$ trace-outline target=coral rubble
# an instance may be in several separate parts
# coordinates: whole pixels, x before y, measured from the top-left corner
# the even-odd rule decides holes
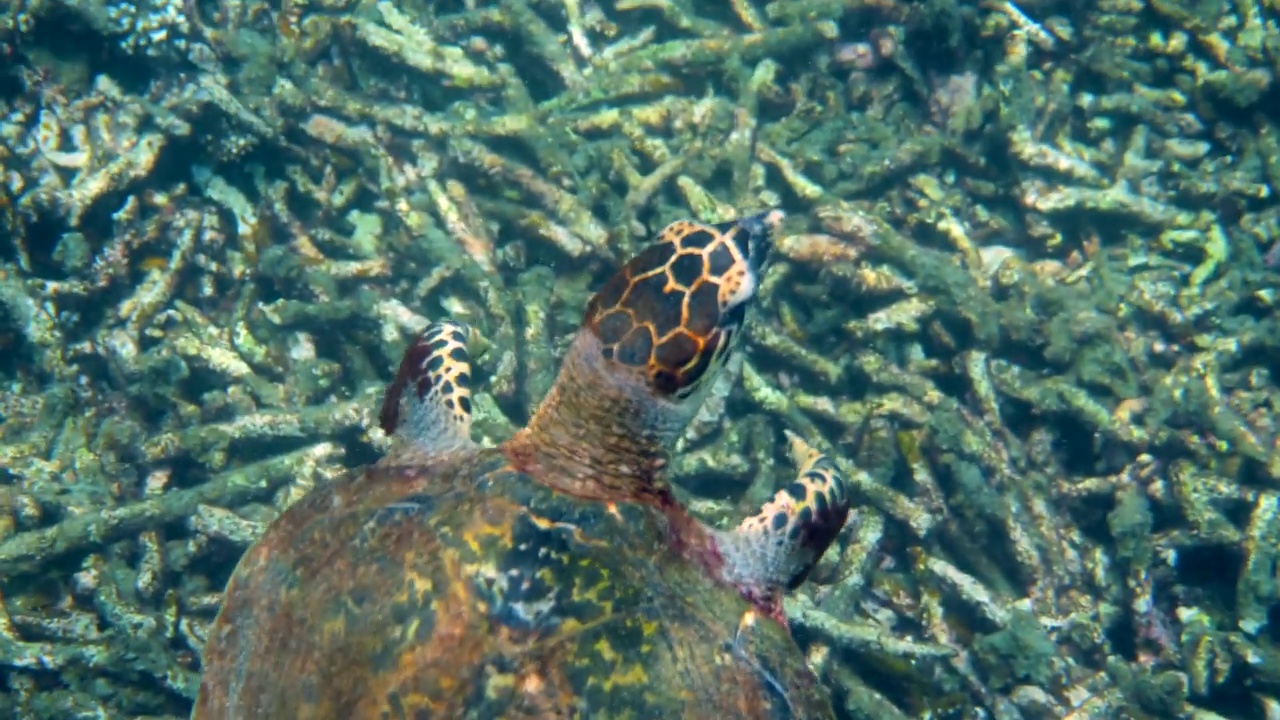
[[[683,214],[714,220],[779,205],[792,217],[747,347],[687,431],[671,471],[697,513],[726,524],[786,481],[781,432],[788,427],[841,458],[860,507],[809,587],[787,601],[793,628],[846,718],[1280,718],[1280,583],[1276,571],[1280,524],[1280,202],[1280,4],[1272,0],[739,0],[713,5],[682,0],[267,0],[0,0],[0,557],[0,712],[23,718],[185,716],[191,703],[203,639],[231,565],[266,523],[313,485],[366,462],[385,446],[373,409],[405,342],[430,318],[454,315],[479,333],[476,439],[491,443],[519,425],[544,391],[592,284],[652,229]]]

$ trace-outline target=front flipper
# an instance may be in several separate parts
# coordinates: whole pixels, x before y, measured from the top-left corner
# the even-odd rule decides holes
[[[417,335],[404,352],[396,377],[387,389],[380,415],[380,424],[385,432],[429,453],[439,453],[472,445],[470,431],[472,418],[471,389],[471,367],[467,344],[472,334],[471,328],[465,324],[447,320],[432,323]]]
[[[798,471],[796,479],[763,505],[759,513],[745,519],[734,530],[720,533],[718,537],[725,579],[737,586],[746,598],[754,603],[765,613],[785,623],[781,602],[783,591],[796,588],[803,582],[844,525],[849,512],[849,494],[841,473],[830,458],[814,449],[798,436],[788,432],[791,454]]]

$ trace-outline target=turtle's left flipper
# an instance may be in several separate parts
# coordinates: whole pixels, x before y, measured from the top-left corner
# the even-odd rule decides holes
[[[724,577],[739,587],[743,594],[768,614],[784,622],[781,605],[782,591],[796,588],[803,582],[845,524],[849,509],[849,495],[843,476],[830,458],[814,449],[798,436],[788,432],[791,454],[798,471],[795,480],[762,506],[760,512],[743,520],[734,530],[719,534],[719,547],[724,563]]]
[[[431,323],[417,335],[404,352],[396,377],[387,389],[380,415],[380,424],[385,432],[428,452],[437,453],[469,447],[473,444],[470,433],[472,419],[471,392],[471,364],[467,346],[473,335],[470,326],[451,320],[444,320]]]

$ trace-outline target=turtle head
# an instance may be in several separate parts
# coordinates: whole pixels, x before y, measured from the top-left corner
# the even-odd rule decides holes
[[[772,236],[783,219],[782,211],[773,210],[714,225],[681,219],[663,228],[654,242],[623,265],[588,302],[581,327],[565,359],[554,387],[532,418],[528,432],[539,439],[527,445],[586,448],[584,457],[604,456],[607,466],[591,468],[605,475],[617,467],[638,468],[645,459],[664,458],[697,409],[740,334],[747,309],[757,292],[772,245]]]
[[[639,374],[654,397],[674,405],[696,405],[733,348],[749,305],[755,294],[772,245],[772,233],[784,215],[777,210],[712,225],[683,220],[674,222],[662,230],[655,243],[636,255],[608,280],[588,304],[582,327],[598,341],[601,360],[616,364],[619,375]]]

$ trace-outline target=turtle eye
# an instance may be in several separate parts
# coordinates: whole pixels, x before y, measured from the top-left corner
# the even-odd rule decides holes
[[[726,360],[749,303],[759,286],[759,278],[771,245],[770,235],[782,219],[781,211],[772,211],[713,226],[682,219],[669,225],[659,234],[657,241],[633,258],[603,286],[589,304],[583,325],[592,329],[600,340],[605,358],[645,371],[655,392],[661,396],[683,398],[692,395]]]
[[[772,249],[772,235],[783,219],[782,211],[773,210],[745,217],[731,223],[727,223],[717,226],[730,240],[739,244],[741,253],[754,274],[759,275],[763,270]]]

